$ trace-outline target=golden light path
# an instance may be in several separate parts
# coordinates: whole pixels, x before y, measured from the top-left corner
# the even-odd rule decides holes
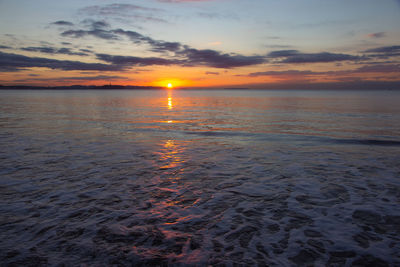
[[[172,110],[173,108],[172,98],[172,94],[171,90],[168,90],[168,109]]]
[[[172,101],[172,97],[168,97],[168,108],[171,109],[173,108]]]

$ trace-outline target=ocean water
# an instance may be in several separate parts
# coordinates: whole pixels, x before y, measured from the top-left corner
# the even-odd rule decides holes
[[[294,266],[298,265],[361,266],[400,266],[400,91],[295,91],[204,90],[60,91],[0,91],[0,263],[5,266],[68,266],[193,265]]]

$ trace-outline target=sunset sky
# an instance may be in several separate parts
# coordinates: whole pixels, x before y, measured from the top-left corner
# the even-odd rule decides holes
[[[213,87],[286,88],[308,85],[325,85],[334,88],[340,85],[359,87],[371,85],[378,87],[400,85],[400,0],[390,0],[168,0],[140,0],[122,1],[100,0],[68,0],[64,1],[38,0],[0,0],[0,85],[71,85],[75,84],[96,85],[111,84],[153,86],[166,86],[169,82],[175,87]]]

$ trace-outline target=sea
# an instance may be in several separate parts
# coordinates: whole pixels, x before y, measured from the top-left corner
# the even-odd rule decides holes
[[[254,90],[0,90],[0,266],[400,266],[400,91],[382,91]]]

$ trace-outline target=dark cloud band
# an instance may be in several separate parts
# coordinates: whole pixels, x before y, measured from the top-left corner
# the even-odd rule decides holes
[[[104,64],[100,63],[86,63],[78,61],[60,60],[52,59],[37,57],[30,57],[16,54],[0,52],[0,71],[5,71],[10,72],[15,71],[19,71],[26,68],[31,68],[35,67],[44,68],[64,70],[68,71],[73,70],[82,70],[105,71],[119,71],[124,70],[124,66]]]
[[[359,60],[363,59],[360,57],[346,54],[334,53],[325,52],[317,53],[302,53],[296,50],[281,50],[277,51],[274,51],[268,54],[268,57],[276,60],[277,63],[291,63],[295,64],[306,63],[322,63],[342,61]]]

